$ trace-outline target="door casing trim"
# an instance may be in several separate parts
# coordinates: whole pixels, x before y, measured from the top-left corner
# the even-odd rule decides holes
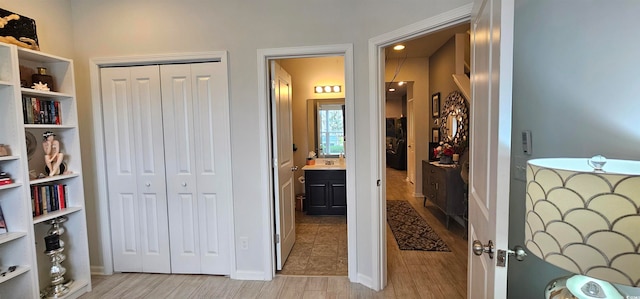
[[[465,5],[432,17],[381,35],[369,39],[369,83],[371,94],[369,117],[372,138],[369,146],[372,150],[370,157],[370,164],[372,168],[370,182],[372,182],[370,190],[374,201],[371,218],[373,231],[371,247],[374,251],[372,263],[376,268],[373,272],[372,289],[381,290],[387,285],[386,220],[386,211],[385,136],[385,98],[384,86],[385,78],[385,64],[384,48],[400,42],[419,37],[446,28],[470,21],[473,2]],[[376,185],[377,180],[381,180],[381,186]]]
[[[93,167],[96,174],[95,191],[99,199],[106,200],[96,200],[98,231],[103,267],[91,266],[95,270],[101,270],[99,274],[110,275],[114,273],[111,238],[110,219],[107,182],[106,166],[106,152],[105,148],[100,74],[100,68],[118,66],[132,66],[154,64],[189,63],[206,62],[218,62],[223,63],[227,72],[227,78],[229,78],[228,51],[212,51],[208,52],[200,52],[126,56],[89,58],[89,66],[91,93],[93,136],[95,153]],[[230,213],[229,233],[230,261],[236,261],[233,204],[231,203],[226,213]],[[237,277],[236,263],[230,262],[230,278]],[[229,193],[233,202],[233,188]],[[227,116],[230,122],[230,112],[227,108]],[[230,148],[230,138],[225,144]],[[228,96],[226,105],[228,108],[230,99]],[[226,90],[230,90],[228,85]]]
[[[346,136],[354,136],[355,130],[355,117],[353,46],[352,44],[328,45],[282,48],[258,49],[257,54],[258,78],[258,101],[259,123],[263,125],[259,143],[259,152],[263,153],[260,157],[260,164],[259,171],[264,183],[260,185],[261,193],[267,196],[261,200],[263,213],[267,213],[261,222],[263,230],[265,248],[263,252],[263,265],[265,280],[273,279],[276,267],[274,242],[275,234],[273,225],[274,221],[273,187],[273,176],[271,170],[272,165],[271,124],[269,111],[270,101],[268,84],[269,72],[269,61],[275,59],[333,56],[344,56],[345,86],[344,91],[345,95],[346,131]],[[348,276],[351,282],[359,282],[357,273],[356,216],[357,205],[355,191],[355,159],[346,159],[347,201]],[[347,141],[345,152],[347,157],[355,157],[355,144]]]

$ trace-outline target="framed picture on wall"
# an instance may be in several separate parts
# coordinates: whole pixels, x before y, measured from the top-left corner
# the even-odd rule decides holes
[[[432,142],[438,143],[440,141],[439,130],[438,128],[433,128],[432,131]]]
[[[440,94],[439,92],[432,94],[432,117],[434,118],[438,118],[440,115]]]

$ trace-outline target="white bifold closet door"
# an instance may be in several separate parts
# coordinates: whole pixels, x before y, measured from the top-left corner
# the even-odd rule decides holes
[[[171,273],[170,264],[168,230],[167,199],[165,182],[163,121],[160,100],[160,76],[158,66],[107,68],[101,70],[102,100],[110,216],[114,270],[120,272],[142,272]]]
[[[165,155],[170,230],[171,264],[173,273],[229,274],[230,252],[228,231],[231,219],[229,213],[231,179],[230,166],[230,155],[224,141],[225,134],[220,131],[228,128],[220,114],[228,109],[219,98],[227,96],[227,80],[220,80],[226,76],[226,69],[215,63],[161,65],[162,98],[165,144]]]
[[[222,63],[205,63],[106,68],[101,69],[105,139],[108,167],[108,176],[114,270],[124,272],[192,273],[197,274],[230,274],[230,240],[231,171],[229,141],[227,72]]]

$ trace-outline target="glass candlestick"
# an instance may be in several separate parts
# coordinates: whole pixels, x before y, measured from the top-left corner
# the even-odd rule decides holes
[[[51,279],[51,286],[46,290],[44,294],[46,298],[59,298],[69,293],[70,289],[65,283],[64,275],[66,274],[66,268],[61,263],[67,258],[63,253],[65,247],[60,247],[59,239],[58,235],[53,234],[45,237],[45,243],[46,249],[45,253],[49,258],[52,265],[49,272],[49,275]]]

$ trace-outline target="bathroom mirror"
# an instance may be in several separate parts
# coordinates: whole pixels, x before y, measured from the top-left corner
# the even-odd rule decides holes
[[[441,130],[442,140],[451,144],[452,145],[459,145],[462,143],[466,143],[468,138],[469,126],[468,107],[467,102],[463,95],[459,91],[454,91],[445,99],[440,122],[441,120]]]
[[[307,138],[309,151],[314,151],[320,157],[338,157],[340,153],[344,153],[345,132],[344,113],[345,98],[336,98],[332,99],[307,99]]]

